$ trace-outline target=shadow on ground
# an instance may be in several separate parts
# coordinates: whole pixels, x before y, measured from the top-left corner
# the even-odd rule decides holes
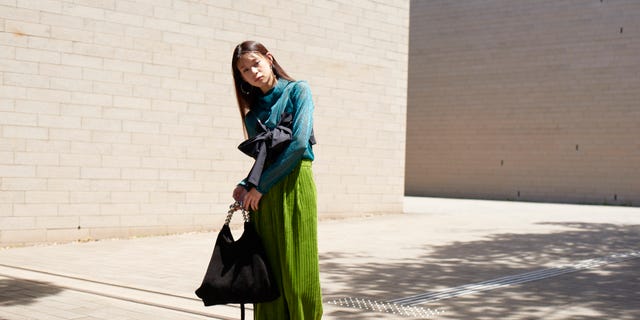
[[[640,250],[640,225],[624,226],[609,224],[566,223],[548,223],[555,225],[567,227],[569,231],[543,234],[501,234],[489,236],[485,240],[466,242],[456,242],[443,246],[432,246],[422,245],[423,254],[412,259],[389,260],[384,263],[359,263],[357,258],[349,257],[355,263],[347,266],[336,261],[344,259],[343,253],[329,253],[321,255],[321,271],[329,275],[329,281],[341,283],[344,290],[325,293],[325,301],[339,297],[357,297],[384,301],[504,277],[577,262],[583,260],[608,256],[613,254]],[[503,288],[420,305],[420,306],[444,311],[446,315],[433,318],[460,319],[566,319],[589,320],[613,319],[624,320],[640,319],[640,258]],[[329,315],[341,319],[367,319],[361,310],[344,308]]]
[[[40,298],[55,295],[65,290],[50,283],[14,278],[8,278],[0,277],[0,307],[5,306],[26,305],[34,303]]]

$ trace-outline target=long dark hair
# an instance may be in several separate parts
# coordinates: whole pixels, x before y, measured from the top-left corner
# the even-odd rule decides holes
[[[245,41],[236,46],[234,51],[231,65],[232,69],[235,88],[238,105],[242,121],[243,129],[246,131],[244,119],[246,114],[251,108],[258,97],[262,95],[262,91],[258,88],[251,85],[243,80],[241,73],[237,66],[238,59],[244,54],[252,52],[260,54],[266,58],[269,52],[264,45],[256,41]],[[294,81],[279,64],[273,55],[273,71],[276,79],[282,78],[290,81]]]

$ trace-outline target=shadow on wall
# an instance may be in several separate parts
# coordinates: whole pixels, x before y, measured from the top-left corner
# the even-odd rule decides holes
[[[467,242],[457,242],[449,245],[424,248],[425,254],[403,261],[392,260],[382,264],[357,264],[357,258],[350,257],[354,264],[345,268],[344,263],[335,263],[333,259],[344,259],[341,253],[330,253],[320,256],[321,271],[333,275],[329,281],[343,284],[344,290],[325,294],[324,301],[340,297],[356,297],[385,301],[533,271],[577,262],[581,260],[605,257],[615,253],[636,251],[640,242],[640,225],[624,226],[609,224],[562,223],[544,223],[571,227],[571,231],[546,234],[497,234],[486,240]],[[640,258],[618,263],[484,292],[418,305],[422,307],[444,311],[444,319],[576,319],[589,320],[612,319],[625,320],[640,319]],[[366,319],[362,311],[343,309],[330,315],[342,319]]]
[[[64,289],[49,283],[16,278],[4,278],[0,277],[0,307],[6,306],[27,305],[37,302],[37,300],[43,297],[56,295],[63,291]]]

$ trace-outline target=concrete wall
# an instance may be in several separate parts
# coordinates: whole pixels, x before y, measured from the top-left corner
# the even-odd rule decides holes
[[[314,167],[319,194],[320,217],[401,212],[404,189],[404,156],[409,13],[408,1],[296,0],[292,1],[80,0],[1,0],[0,9],[0,246],[45,242],[150,235],[217,228],[222,224],[234,185],[245,175],[253,162],[235,148],[243,139],[232,86],[230,63],[233,46],[246,39],[260,40],[271,50],[282,65],[295,78],[308,80],[314,93],[317,146]]]
[[[406,190],[408,195],[626,205],[640,206],[640,2],[632,0],[546,1],[418,1],[411,1]]]

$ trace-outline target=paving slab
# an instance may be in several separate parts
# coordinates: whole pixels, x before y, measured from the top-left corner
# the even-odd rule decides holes
[[[406,197],[404,214],[362,216],[340,220],[322,220],[319,224],[319,241],[321,273],[325,313],[323,319],[426,319],[640,319],[640,224],[640,208]],[[236,305],[204,307],[194,294],[206,268],[216,234],[212,232],[44,245],[0,250],[0,320],[45,319],[187,319],[239,319],[239,309]],[[234,233],[241,232],[237,224]]]

